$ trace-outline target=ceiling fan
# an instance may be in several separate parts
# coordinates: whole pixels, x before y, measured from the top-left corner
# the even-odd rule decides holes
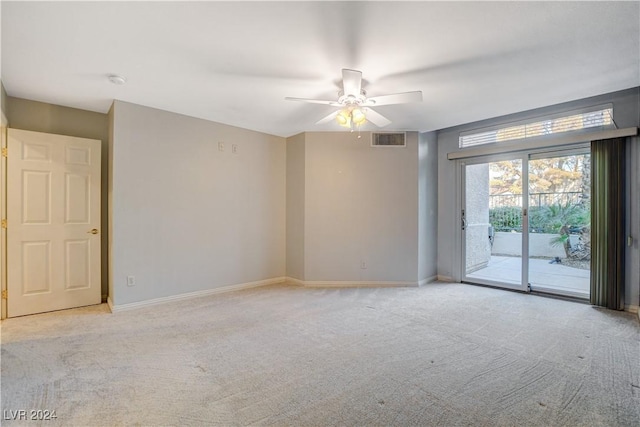
[[[342,90],[338,92],[338,101],[286,97],[285,100],[296,101],[334,106],[340,108],[315,123],[322,124],[327,123],[334,119],[342,126],[352,129],[354,125],[359,126],[368,121],[379,127],[383,127],[391,123],[391,121],[370,107],[422,101],[422,91],[415,91],[378,96],[368,98],[365,91],[362,87],[362,71],[342,69]]]

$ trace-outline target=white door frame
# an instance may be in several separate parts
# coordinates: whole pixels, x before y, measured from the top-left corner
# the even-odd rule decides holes
[[[554,150],[536,150],[538,151],[528,153],[528,161],[539,159],[544,159],[567,156],[580,155],[591,153],[590,144],[580,144],[575,146],[564,147]],[[531,290],[535,292],[546,293],[573,298],[585,299],[585,295],[581,293],[565,290],[544,287],[529,280]],[[527,169],[527,178],[528,176],[528,167]]]
[[[458,231],[459,235],[457,252],[459,255],[458,259],[459,281],[475,283],[483,285],[527,292],[529,291],[528,282],[528,254],[529,250],[528,237],[528,187],[524,184],[528,182],[528,170],[527,163],[528,153],[506,153],[501,155],[494,155],[457,160],[457,166],[459,179],[458,192],[459,193],[457,214],[458,218]],[[467,165],[474,165],[495,162],[505,160],[521,160],[522,164],[522,180],[523,184],[522,193],[522,217],[521,262],[522,262],[521,271],[520,284],[514,284],[498,281],[475,278],[471,279],[466,276],[466,233],[462,229],[462,212],[466,207],[466,196],[465,192],[466,188],[466,177],[465,173]]]
[[[6,221],[6,159],[5,154],[7,147],[7,126],[8,122],[4,113],[1,113],[0,124],[0,146],[3,153],[0,157],[0,218]],[[7,289],[6,259],[6,230],[3,226],[0,230],[0,288],[4,296]],[[5,319],[7,314],[7,301],[4,297],[0,299],[0,319]]]
[[[590,149],[590,144],[582,142],[577,144],[551,147],[543,147],[524,151],[499,154],[493,154],[469,158],[460,158],[456,160],[457,191],[458,195],[456,202],[456,212],[457,220],[455,253],[456,268],[454,280],[476,283],[490,286],[529,292],[531,291],[529,283],[529,223],[528,219],[529,203],[529,172],[528,161],[533,157],[538,158],[542,155],[552,157],[556,155],[566,155],[578,153]],[[465,166],[514,159],[522,159],[522,164],[523,200],[522,207],[523,211],[522,228],[522,271],[520,287],[500,282],[474,279],[469,281],[465,276],[466,248],[465,235],[461,229],[462,217],[461,213],[464,206],[465,196]],[[559,295],[574,296],[560,292],[553,292]]]

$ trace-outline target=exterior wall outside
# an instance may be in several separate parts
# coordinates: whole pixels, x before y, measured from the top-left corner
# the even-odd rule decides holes
[[[11,128],[47,133],[95,139],[102,140],[101,169],[101,283],[103,297],[107,295],[109,279],[108,270],[108,237],[109,230],[108,217],[109,213],[108,194],[108,135],[109,123],[107,114],[93,112],[23,99],[8,96],[6,102],[6,108],[5,112]]]
[[[115,101],[113,108],[112,216],[113,226],[111,249],[112,276],[112,302],[115,306],[285,277],[286,207],[286,144],[283,138],[123,102]],[[127,276],[136,276],[136,286],[127,286]],[[225,151],[219,151],[218,142],[225,142]],[[237,144],[237,153],[232,152],[232,144]]]
[[[550,242],[559,235],[555,234],[534,233],[529,233],[529,255],[532,257],[543,257],[548,258],[557,257],[563,259],[567,257],[562,245],[553,246]],[[493,255],[522,256],[522,233],[516,232],[496,232],[491,253]],[[577,245],[579,241],[579,236],[571,234],[570,239],[572,245]]]
[[[466,208],[465,212],[466,222],[466,246],[465,250],[466,258],[465,264],[467,274],[485,267],[489,261],[491,256],[491,247],[489,239],[489,164],[466,165],[465,172],[466,176],[465,189]]]
[[[502,117],[477,122],[438,131],[438,262],[438,275],[456,280],[460,279],[461,268],[457,263],[457,250],[459,231],[459,214],[457,210],[459,189],[456,162],[447,159],[447,153],[460,151],[458,144],[458,139],[460,132],[513,122],[580,108],[609,103],[613,104],[615,122],[618,128],[635,127],[640,126],[640,87],[627,90],[547,107]],[[636,304],[640,297],[640,283],[629,281],[626,286],[626,297],[630,304]],[[629,160],[633,163],[633,169],[637,169],[640,164],[639,152],[635,151],[634,157]],[[636,211],[630,220],[634,223],[640,222],[640,217]],[[638,246],[636,245],[629,250],[637,258]],[[631,195],[634,200],[631,204],[638,205],[638,193]],[[632,268],[639,269],[637,264]],[[628,278],[637,276],[627,275]]]

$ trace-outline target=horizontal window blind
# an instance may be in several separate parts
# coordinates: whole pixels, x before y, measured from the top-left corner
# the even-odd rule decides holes
[[[569,112],[560,117],[543,118],[527,123],[520,123],[506,127],[468,132],[460,135],[459,140],[459,147],[464,148],[493,143],[540,137],[570,132],[577,132],[592,128],[609,129],[615,129],[615,123],[613,119],[613,106],[607,106],[606,108],[598,107],[597,109],[578,112]]]

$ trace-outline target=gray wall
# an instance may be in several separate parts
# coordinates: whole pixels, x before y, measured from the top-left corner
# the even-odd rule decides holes
[[[287,205],[286,218],[286,276],[304,281],[304,258],[305,254],[304,247],[305,219],[305,134],[300,134],[287,139],[286,146],[286,201]]]
[[[6,114],[7,96],[5,89],[1,81],[0,82],[0,108],[3,114]]]
[[[437,218],[437,176],[438,160],[437,132],[420,133],[418,144],[418,161],[419,165],[418,200],[418,281],[429,281],[435,278],[437,271],[436,261],[437,257],[437,237],[438,233]]]
[[[108,116],[104,114],[8,96],[6,101],[5,112],[11,128],[102,140],[102,156],[101,165],[102,171],[101,182],[101,223],[102,243],[101,248],[102,294],[106,297],[108,290],[108,211],[108,148],[107,144],[108,136]]]
[[[159,298],[285,276],[286,204],[286,139],[115,100],[113,108],[112,165],[112,183],[111,298],[114,306]],[[125,277],[136,276],[136,285],[130,288]],[[225,142],[225,151],[218,151],[218,142]],[[238,144],[238,153],[232,153],[232,144]]]
[[[456,200],[459,184],[454,162],[447,159],[447,153],[459,151],[458,140],[460,132],[513,122],[579,108],[608,103],[613,103],[614,113],[614,119],[618,128],[635,127],[640,126],[640,88],[636,88],[600,96],[593,97],[525,112],[469,124],[442,130],[438,132],[438,224],[439,231],[438,238],[438,275],[446,279],[460,280],[460,266],[455,264],[456,257],[455,253],[459,226],[456,208]],[[632,304],[637,304],[640,287],[640,283],[629,283],[626,290],[627,300]],[[633,223],[640,221],[637,212],[632,219]],[[636,169],[640,163],[636,155],[634,160]],[[637,245],[631,250],[638,251]]]
[[[437,194],[437,134],[432,132],[419,135],[415,132],[407,132],[407,147],[370,147],[370,132],[363,132],[359,140],[356,133],[340,132],[308,132],[287,139],[287,276],[308,282],[359,282],[364,283],[387,282],[427,282],[436,276]]]
[[[313,132],[305,134],[305,281],[377,281],[418,281],[418,135],[414,132],[407,133],[407,148],[370,147],[370,133],[363,131],[361,139],[357,139],[356,134],[347,132]],[[361,269],[361,262],[366,262],[367,269]]]
[[[640,307],[640,196],[640,137],[630,138],[630,140],[627,145],[627,157],[626,170],[628,178],[627,198],[626,200],[630,214],[627,224],[627,234],[634,237],[632,247],[626,252],[625,269],[626,267],[625,275],[628,285],[625,291],[625,305],[635,305]],[[637,316],[640,318],[640,309]]]
[[[108,154],[107,158],[108,166],[107,174],[109,178],[107,184],[107,204],[109,208],[108,217],[107,248],[108,256],[109,260],[112,251],[113,231],[113,218],[111,213],[113,204],[113,178],[113,156],[114,110],[114,105],[113,102],[108,113],[108,135],[107,144]],[[108,280],[108,294],[109,296],[113,295],[113,280]],[[113,273],[113,263],[109,262],[107,267],[108,277],[112,277]],[[104,239],[105,234],[103,234]]]
[[[108,118],[105,114],[23,99],[9,96],[7,102],[8,107],[6,111],[12,128],[89,138],[106,141],[108,137]]]

